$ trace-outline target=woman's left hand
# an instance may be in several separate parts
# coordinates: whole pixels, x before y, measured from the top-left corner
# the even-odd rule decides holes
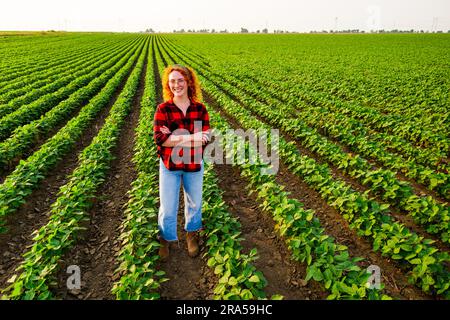
[[[170,134],[171,132],[168,127],[164,126],[162,126],[160,131],[164,134]]]

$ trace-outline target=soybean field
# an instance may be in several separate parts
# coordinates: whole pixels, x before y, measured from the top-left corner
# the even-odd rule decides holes
[[[29,33],[0,33],[0,299],[277,299],[300,300],[331,299],[450,299],[450,34],[174,34],[114,33]],[[159,162],[153,137],[153,116],[157,105],[163,102],[161,80],[163,68],[174,63],[192,67],[197,72],[213,130],[222,137],[215,144],[230,156],[240,146],[257,161],[206,161],[203,189],[201,255],[194,259],[188,257],[183,228],[183,196],[179,206],[179,244],[172,246],[169,261],[161,262],[158,256]],[[258,129],[280,162],[272,174],[264,173],[274,165],[264,161],[260,145],[238,133]]]

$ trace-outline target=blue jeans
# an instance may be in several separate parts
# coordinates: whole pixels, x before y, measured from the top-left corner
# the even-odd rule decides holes
[[[160,205],[158,219],[158,226],[161,237],[168,241],[173,241],[178,240],[177,233],[177,216],[179,205],[179,196],[181,181],[183,181],[185,212],[185,231],[192,232],[199,230],[202,226],[202,214],[201,210],[202,204],[202,193],[204,165],[202,160],[201,170],[197,172],[186,172],[181,170],[175,171],[168,170],[160,158],[159,184]]]

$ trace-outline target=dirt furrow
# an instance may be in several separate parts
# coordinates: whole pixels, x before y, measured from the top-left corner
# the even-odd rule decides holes
[[[199,238],[200,255],[192,259],[188,254],[184,228],[184,212],[183,187],[181,184],[178,218],[178,225],[177,229],[178,241],[170,242],[170,256],[166,262],[160,262],[157,267],[165,272],[169,281],[164,282],[161,286],[160,291],[161,299],[166,300],[204,300],[213,298],[213,292],[218,280],[210,268],[207,267],[207,259],[204,255],[207,249],[204,243],[205,239]]]

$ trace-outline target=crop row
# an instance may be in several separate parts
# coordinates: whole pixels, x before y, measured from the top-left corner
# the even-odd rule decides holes
[[[5,45],[6,52],[2,52],[3,61],[7,62],[8,65],[3,68],[0,78],[0,88],[2,89],[10,83],[10,81],[17,79],[31,73],[43,71],[50,67],[56,66],[61,64],[67,62],[66,57],[75,56],[84,50],[88,49],[92,44],[87,43],[84,46],[76,47],[74,51],[68,52],[57,58],[49,60],[48,57],[49,51],[42,48],[40,48],[41,54],[36,53],[29,49],[31,47],[28,43],[27,53],[25,56],[23,47],[19,50],[19,54],[13,52],[12,48]],[[67,51],[67,47],[55,47],[49,50],[55,54],[59,54],[62,52]],[[23,57],[23,60],[17,59],[17,57]]]
[[[384,114],[372,108],[350,101],[343,101],[332,95],[322,92],[317,92],[307,89],[303,81],[300,86],[295,79],[289,82],[283,81],[274,81],[273,76],[270,81],[275,82],[286,91],[290,93],[290,98],[300,99],[307,103],[325,107],[337,112],[353,117],[367,126],[382,133],[385,132],[402,138],[417,146],[425,148],[437,156],[446,155],[450,149],[450,141],[440,131],[434,132],[424,127],[420,121],[406,121],[403,116],[394,114]],[[260,82],[263,86],[267,81]]]
[[[85,52],[63,64],[49,69],[41,73],[33,73],[10,82],[9,85],[0,90],[0,105],[9,104],[18,105],[28,103],[32,101],[29,96],[34,93],[36,97],[47,92],[44,90],[41,92],[34,89],[44,88],[62,78],[74,73],[79,70],[84,68],[88,65],[104,56],[109,52],[113,52],[129,44],[118,43],[114,46],[109,45],[102,47],[92,49]],[[2,107],[0,107],[1,112],[0,117],[4,116],[6,114]]]
[[[5,216],[15,212],[19,206],[25,202],[25,198],[30,195],[33,189],[44,179],[47,174],[59,161],[65,155],[70,151],[77,141],[95,118],[99,111],[103,109],[113,97],[114,93],[129,73],[139,53],[143,49],[141,44],[140,48],[130,52],[122,59],[128,62],[106,85],[87,105],[83,107],[77,116],[73,118],[60,130],[53,136],[37,151],[25,160],[20,162],[13,172],[8,176],[0,186],[0,203],[2,204],[0,208],[0,228],[4,220]],[[0,231],[6,231],[2,227]]]
[[[389,72],[377,74],[376,78],[368,78],[365,74],[351,71],[351,77],[345,78],[340,77],[340,81],[335,81],[339,76],[339,71],[333,70],[319,81],[314,80],[315,74],[309,74],[306,81],[310,90],[324,91],[348,101],[352,100],[385,114],[393,114],[398,115],[411,124],[415,123],[423,126],[428,130],[434,132],[440,132],[439,126],[443,126],[445,119],[445,114],[448,110],[446,106],[445,78],[443,74],[443,69],[436,64],[433,69],[419,66],[420,73],[412,75],[402,72]],[[368,81],[372,82],[369,90],[365,85]],[[414,70],[411,66],[407,66],[409,70]]]
[[[127,62],[127,58],[122,58],[118,63],[93,80],[88,85],[77,90],[66,99],[53,108],[38,119],[16,129],[11,136],[0,144],[0,163],[6,167],[11,165],[33,146],[35,142],[43,139],[60,123],[66,120],[71,116],[73,112],[79,108],[96,94],[121,67]],[[117,59],[121,57],[117,54]],[[125,50],[129,51],[130,47]],[[129,54],[125,56],[130,57]]]
[[[385,153],[392,152],[400,156],[403,161],[408,161],[411,165],[420,164],[427,166],[434,170],[448,171],[449,165],[442,161],[446,156],[445,152],[416,147],[404,139],[395,135],[386,133],[383,129],[378,132],[363,125],[360,120],[356,120],[353,114],[349,114],[347,110],[347,105],[335,100],[326,100],[324,97],[317,95],[317,100],[309,99],[305,98],[306,103],[298,96],[300,91],[296,88],[289,87],[283,83],[279,83],[270,78],[270,74],[266,74],[263,78],[261,74],[258,79],[264,87],[260,90],[264,92],[263,97],[266,95],[272,96],[296,108],[299,115],[309,114],[310,110],[314,110],[323,117],[327,117],[329,124],[339,125],[343,126],[359,139],[363,138],[374,145]],[[238,79],[244,81],[250,81],[249,76],[236,70],[231,74],[235,74]],[[302,94],[306,91],[303,88]]]
[[[251,110],[264,117],[271,124],[281,128],[297,139],[301,144],[320,155],[330,163],[336,166],[365,185],[367,185],[374,194],[379,194],[382,199],[410,214],[418,223],[428,226],[427,231],[433,234],[440,234],[443,241],[448,243],[450,239],[450,217],[448,207],[437,202],[431,197],[420,197],[415,194],[410,184],[404,181],[397,180],[394,173],[388,170],[380,169],[374,170],[369,162],[359,156],[344,152],[340,147],[323,137],[314,130],[310,129],[302,119],[287,119],[284,112],[274,112],[274,104],[262,104],[250,97],[242,99],[252,106]],[[222,82],[222,87],[237,97],[244,97],[238,90],[239,86],[230,86]],[[348,135],[344,130],[340,130],[341,135]],[[248,90],[249,86],[243,86]]]
[[[25,44],[26,48],[19,49],[19,54],[12,54],[13,57],[22,57],[22,59],[10,59],[5,54],[1,55],[8,64],[6,72],[2,72],[2,76],[0,78],[0,89],[2,89],[10,84],[10,81],[26,76],[30,74],[43,71],[44,72],[49,68],[67,63],[67,57],[71,58],[88,49],[93,46],[101,45],[105,42],[111,44],[110,40],[98,36],[90,37],[76,37],[76,38],[69,36],[58,46],[48,41],[44,41],[43,45],[40,48],[36,43],[37,39],[35,38]],[[8,72],[14,64],[15,65],[22,66],[13,72]],[[55,59],[48,59],[50,53],[51,55],[56,56]],[[10,51],[11,48],[5,47],[5,50]],[[129,37],[124,37],[123,40],[129,40]],[[27,54],[23,55],[25,49]],[[35,47],[37,52],[33,52]],[[33,46],[29,44],[33,42]]]
[[[77,238],[77,234],[83,229],[80,225],[83,221],[89,220],[88,210],[92,205],[92,201],[99,187],[104,180],[112,157],[112,150],[117,141],[126,116],[131,111],[133,98],[136,94],[148,46],[148,41],[146,39],[144,49],[140,49],[138,61],[123,90],[114,104],[107,119],[97,135],[89,146],[80,154],[78,166],[69,177],[67,184],[60,188],[59,197],[51,207],[49,223],[36,232],[33,245],[29,251],[24,254],[24,260],[18,269],[23,271],[11,280],[12,284],[4,290],[6,299],[49,299],[53,297],[51,290],[54,275],[58,267],[58,263],[64,253],[73,245]]]
[[[74,92],[86,85],[111,67],[124,55],[129,51],[127,50],[122,50],[119,55],[113,57],[112,59],[109,57],[104,58],[94,63],[85,70],[82,70],[75,74],[74,77],[70,76],[73,81],[64,85],[60,83],[55,89],[56,91],[45,95],[27,105],[23,105],[13,112],[0,119],[0,139],[2,140],[9,136],[14,129],[31,121],[40,117],[45,112],[49,110],[62,100],[66,99]]]
[[[158,182],[157,178],[158,170],[158,163],[156,157],[156,147],[149,137],[152,133],[149,124],[153,122],[153,115],[156,103],[152,54],[153,50],[153,39],[148,53],[144,92],[140,102],[141,106],[139,121],[136,131],[133,161],[137,172],[137,178],[132,183],[132,189],[128,192],[129,198],[124,211],[125,217],[121,226],[121,234],[119,239],[123,242],[118,257],[119,266],[116,272],[122,276],[114,285],[112,291],[118,300],[158,299],[160,296],[157,290],[162,282],[166,281],[165,272],[156,270],[156,264],[159,258],[158,253],[159,243],[157,239],[158,231],[157,221],[158,209]]]
[[[272,90],[270,94],[277,93],[284,96],[284,102],[290,107],[289,109],[294,116],[303,121],[310,126],[318,129],[328,136],[339,141],[348,146],[356,152],[360,153],[375,160],[388,168],[404,173],[407,177],[415,179],[420,183],[425,185],[429,190],[435,190],[442,196],[449,200],[450,183],[449,174],[444,172],[436,172],[431,168],[420,164],[413,158],[408,158],[396,155],[388,151],[387,148],[374,137],[364,130],[361,123],[353,122],[345,115],[345,109],[338,105],[328,102],[320,108],[314,107],[315,104],[299,103],[298,99],[291,96],[292,91],[281,91],[279,87]],[[434,168],[444,170],[448,170],[448,165],[444,163],[436,162]],[[437,159],[443,159],[441,154]],[[419,149],[417,152],[422,153]],[[278,92],[285,92],[281,94]]]

